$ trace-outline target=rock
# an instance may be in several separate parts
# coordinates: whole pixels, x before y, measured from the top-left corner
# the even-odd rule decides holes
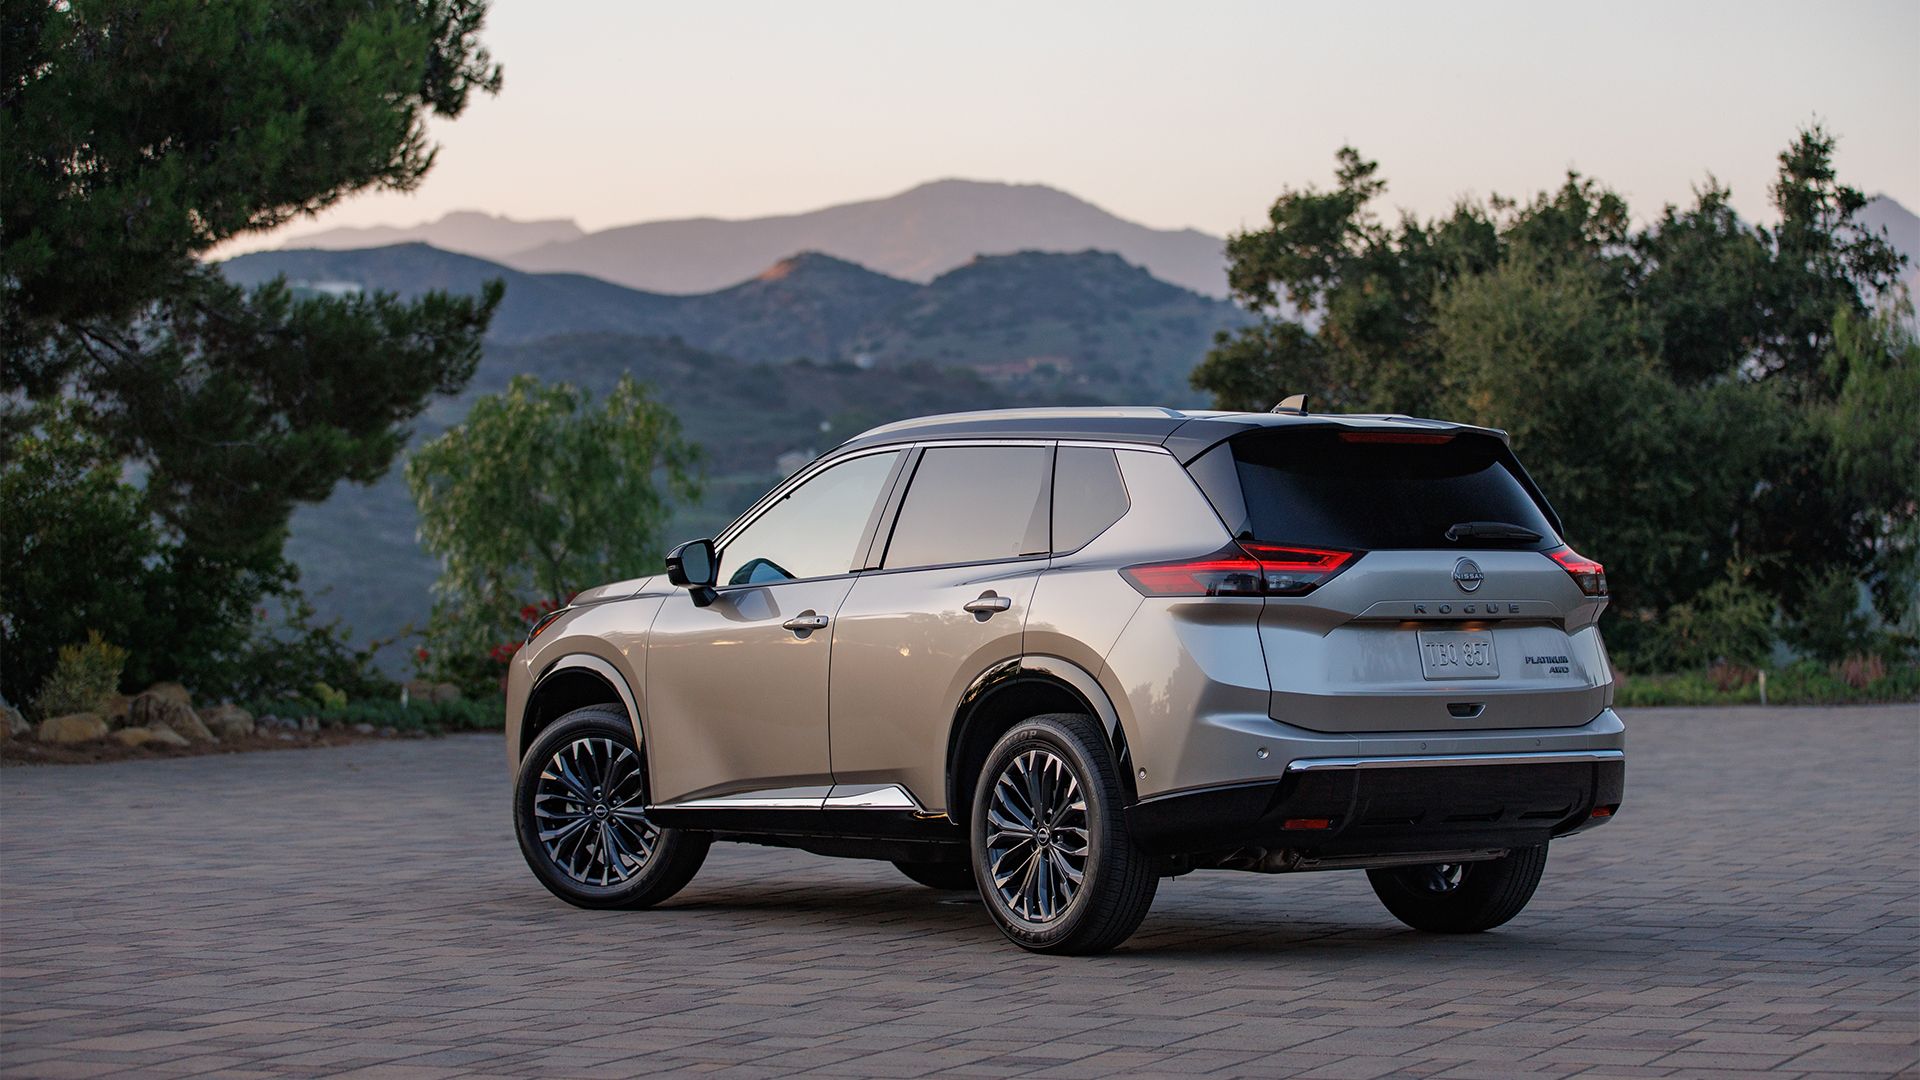
[[[130,722],[131,697],[123,694],[114,694],[109,698],[99,711],[111,728],[126,728]]]
[[[290,718],[283,718],[273,714],[265,714],[256,720],[256,729],[260,731],[279,730],[291,730],[296,729],[298,725],[296,721]]]
[[[198,714],[201,721],[219,740],[226,741],[248,737],[254,734],[257,727],[252,716],[246,709],[230,704],[220,704],[202,711]]]
[[[192,695],[184,686],[177,682],[159,682],[148,687],[144,693],[154,695],[177,703],[188,708],[192,708]]]
[[[214,742],[215,737],[190,706],[182,703],[175,697],[159,695],[150,690],[135,697],[130,705],[129,718],[132,725],[151,728],[165,727],[192,741],[201,742]]]
[[[358,734],[363,735],[372,735],[375,730],[374,726],[369,723],[361,723],[353,724],[353,731]]]
[[[165,727],[152,727],[154,728],[126,729],[146,731],[149,736],[149,741],[157,745],[165,745],[183,747],[191,745],[189,741],[171,728]]]
[[[190,745],[187,740],[179,735],[170,728],[125,727],[113,732],[113,737],[122,744],[129,747],[136,747],[149,744],[184,747]]]
[[[319,718],[312,716],[299,718],[299,730],[303,732],[317,732],[320,728],[320,723]]]
[[[109,734],[106,722],[94,713],[76,713],[47,719],[40,724],[37,736],[40,742],[55,743],[76,743],[105,738]]]
[[[379,735],[384,738],[390,738],[396,735],[397,729],[391,726],[387,726],[379,729]]]
[[[0,699],[0,740],[25,738],[33,733],[33,728],[16,708]]]

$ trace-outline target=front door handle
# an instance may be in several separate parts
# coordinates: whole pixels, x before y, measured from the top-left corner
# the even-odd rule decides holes
[[[782,626],[790,631],[804,632],[822,629],[828,625],[829,617],[825,615],[806,613],[784,621]]]
[[[997,595],[990,590],[978,598],[963,605],[964,610],[971,613],[982,615],[987,615],[1008,610],[1012,605],[1012,598]]]

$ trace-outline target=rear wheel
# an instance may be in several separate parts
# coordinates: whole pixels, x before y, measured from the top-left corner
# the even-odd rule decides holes
[[[972,866],[966,862],[912,862],[895,860],[893,864],[903,875],[915,882],[929,888],[945,891],[972,891],[976,886]]]
[[[1411,928],[1435,933],[1473,933],[1491,929],[1509,921],[1527,905],[1541,879],[1546,862],[1547,845],[1516,850],[1499,859],[1474,863],[1440,864],[1368,870],[1368,877],[1378,897],[1392,914]]]
[[[1033,952],[1091,955],[1114,948],[1135,932],[1151,906],[1158,882],[1157,872],[1133,841],[1125,821],[1119,777],[1104,733],[1092,717],[1079,714],[1048,714],[1027,719],[1005,734],[991,750],[975,788],[970,816],[973,866],[985,907],[1008,938]]]
[[[515,831],[524,856],[537,877],[552,893],[578,906],[592,908],[630,908],[651,906],[672,896],[690,881],[706,857],[711,835],[663,828],[652,823],[644,813],[647,800],[645,769],[623,709],[599,704],[567,713],[542,732],[523,759],[515,782]]]

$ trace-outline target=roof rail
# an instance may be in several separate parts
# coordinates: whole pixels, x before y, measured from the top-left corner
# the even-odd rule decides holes
[[[869,429],[853,437],[857,439],[947,424],[1002,419],[1062,420],[1110,418],[1154,419],[1185,419],[1188,414],[1176,409],[1158,406],[1106,406],[1102,407],[1039,407],[973,411],[931,415],[892,422]]]

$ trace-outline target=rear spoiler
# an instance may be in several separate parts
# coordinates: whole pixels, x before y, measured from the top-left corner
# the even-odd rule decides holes
[[[1339,417],[1321,419],[1308,417],[1281,424],[1250,422],[1229,427],[1218,418],[1190,421],[1171,432],[1162,443],[1190,472],[1196,462],[1210,451],[1234,438],[1257,432],[1282,432],[1318,429],[1401,431],[1416,431],[1490,437],[1499,441],[1501,461],[1516,478],[1557,535],[1564,541],[1565,531],[1561,517],[1512,450],[1508,432],[1498,429],[1398,416]],[[1384,421],[1379,424],[1354,424],[1357,419]]]

